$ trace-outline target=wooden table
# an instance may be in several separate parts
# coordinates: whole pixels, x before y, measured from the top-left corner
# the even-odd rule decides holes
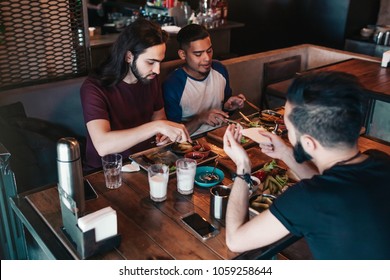
[[[296,74],[299,75],[307,73],[329,71],[338,71],[351,74],[357,77],[359,81],[366,90],[369,97],[370,98],[387,102],[390,102],[390,68],[382,68],[380,62],[376,62],[352,58],[350,59],[310,69],[309,69]],[[282,92],[286,93],[293,81],[293,78],[272,84],[272,88],[277,92]]]
[[[115,190],[110,190],[105,187],[104,175],[101,171],[86,176],[98,194],[98,198],[86,202],[86,211],[91,213],[109,205],[116,210],[118,219],[118,231],[122,239],[119,247],[108,252],[95,255],[90,259],[135,259],[139,260],[148,259],[205,259],[209,260],[227,259],[270,258],[276,254],[288,245],[296,241],[297,237],[289,236],[269,246],[241,254],[231,252],[226,246],[225,237],[225,228],[223,223],[212,219],[209,214],[210,196],[208,188],[195,187],[193,195],[182,195],[177,192],[176,187],[177,181],[175,175],[171,175],[168,185],[168,196],[166,201],[159,203],[152,202],[149,197],[149,185],[146,171],[142,170],[134,173],[122,173],[123,185]],[[31,193],[22,194],[18,197],[13,199],[11,203],[16,214],[44,252],[47,258],[64,259],[80,258],[79,254],[62,230],[63,223],[61,214],[58,190],[56,185],[44,187]],[[218,227],[220,232],[217,236],[205,241],[199,239],[181,222],[181,217],[192,212],[197,212]],[[211,145],[214,152],[223,154],[223,150],[215,145]],[[227,174],[222,183],[227,185],[232,182]]]
[[[86,207],[87,211],[92,212],[111,205],[117,212],[118,218],[118,231],[121,235],[122,240],[118,248],[102,254],[95,255],[90,259],[215,259],[239,259],[270,258],[278,253],[279,259],[310,259],[311,255],[304,240],[290,236],[269,246],[241,254],[231,252],[226,246],[224,225],[209,216],[209,189],[195,187],[193,195],[183,196],[176,191],[176,178],[173,174],[169,180],[167,201],[160,203],[155,203],[150,200],[147,175],[145,171],[131,173],[123,173],[123,184],[119,189],[111,190],[106,188],[102,171],[86,176],[98,193],[98,198],[87,202]],[[57,186],[48,186],[30,193],[22,194],[11,201],[12,208],[29,233],[44,250],[45,258],[64,259],[79,258],[77,252],[61,230],[62,222]],[[191,212],[196,212],[215,224],[220,229],[220,233],[215,237],[205,241],[198,240],[185,226],[179,218]],[[365,137],[359,137],[359,150],[378,149],[390,154],[390,146],[377,142]],[[214,152],[224,153],[222,149],[212,144]],[[222,182],[226,185],[232,183],[228,175]]]
[[[357,59],[349,59],[344,61],[339,62],[329,65],[305,71],[303,73],[313,72],[334,71],[338,71],[351,74],[357,77],[362,86],[366,89],[367,104],[364,124],[366,133],[366,134],[379,140],[390,142],[389,136],[390,134],[389,116],[388,109],[390,109],[390,68],[381,67],[380,62],[376,62]]]
[[[122,173],[123,185],[115,190],[110,190],[105,187],[104,176],[102,172],[97,172],[86,177],[98,193],[98,198],[86,202],[86,211],[91,212],[110,206],[116,210],[118,218],[118,231],[121,235],[122,240],[119,248],[106,253],[98,255],[92,258],[115,259],[231,259],[238,255],[228,250],[225,243],[225,229],[216,221],[212,221],[209,216],[209,190],[196,187],[193,195],[183,196],[176,191],[176,176],[172,175],[169,180],[167,201],[155,203],[149,199],[149,185],[146,171],[142,170],[134,173]],[[74,258],[78,258],[76,251],[61,230],[62,223],[58,192],[57,187],[53,186],[35,193],[28,194],[25,198],[28,202],[41,216],[45,222]],[[206,241],[200,241],[186,228],[179,218],[191,212],[196,212],[212,222],[220,228],[220,234]],[[225,183],[229,183],[227,178]]]
[[[380,62],[376,62],[357,59],[350,59],[343,61],[339,62],[329,65],[307,70],[301,73],[315,72],[332,71],[338,71],[348,73],[353,75],[357,77],[359,81],[365,89],[369,91],[370,96],[376,99],[388,102],[390,101],[390,68],[385,68],[381,66]]]

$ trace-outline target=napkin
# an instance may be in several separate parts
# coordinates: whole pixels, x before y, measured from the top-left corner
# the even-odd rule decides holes
[[[140,168],[139,164],[134,161],[130,164],[127,164],[123,166],[122,167],[121,171],[124,172],[135,172],[140,170]]]
[[[242,135],[249,138],[254,141],[258,143],[271,143],[270,139],[260,134],[259,131],[265,131],[265,129],[261,127],[252,127],[254,128],[250,128],[244,129],[242,131]]]
[[[381,66],[384,67],[388,67],[390,62],[390,50],[389,50],[385,52],[384,51],[382,58]]]
[[[82,217],[78,219],[78,225],[80,229],[84,232],[86,232],[92,229],[95,229],[95,238],[96,242],[98,242],[109,237],[113,236],[117,234],[117,218],[116,211],[109,206],[92,213]]]

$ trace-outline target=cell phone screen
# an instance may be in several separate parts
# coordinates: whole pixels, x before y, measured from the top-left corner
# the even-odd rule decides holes
[[[196,233],[203,239],[207,239],[214,236],[219,233],[218,229],[216,228],[205,219],[202,217],[197,213],[193,213],[181,219],[186,224]]]

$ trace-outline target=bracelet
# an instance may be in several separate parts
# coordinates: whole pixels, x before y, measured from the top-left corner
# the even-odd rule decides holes
[[[253,183],[251,177],[252,176],[248,173],[243,174],[239,174],[233,173],[232,176],[233,181],[234,181],[236,177],[237,177],[243,180],[248,184],[249,190],[252,190],[253,188]]]

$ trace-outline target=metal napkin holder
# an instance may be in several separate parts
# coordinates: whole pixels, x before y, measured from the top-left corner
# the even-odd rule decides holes
[[[96,242],[95,235],[95,229],[84,232],[78,227],[78,213],[77,206],[74,200],[58,185],[59,196],[60,200],[61,209],[63,224],[62,231],[73,246],[76,250],[78,254],[81,259],[85,259],[93,255],[100,253],[106,252],[118,247],[121,241],[121,237],[119,234],[109,237],[98,242]],[[66,201],[74,211],[72,211],[65,205],[64,201]]]

